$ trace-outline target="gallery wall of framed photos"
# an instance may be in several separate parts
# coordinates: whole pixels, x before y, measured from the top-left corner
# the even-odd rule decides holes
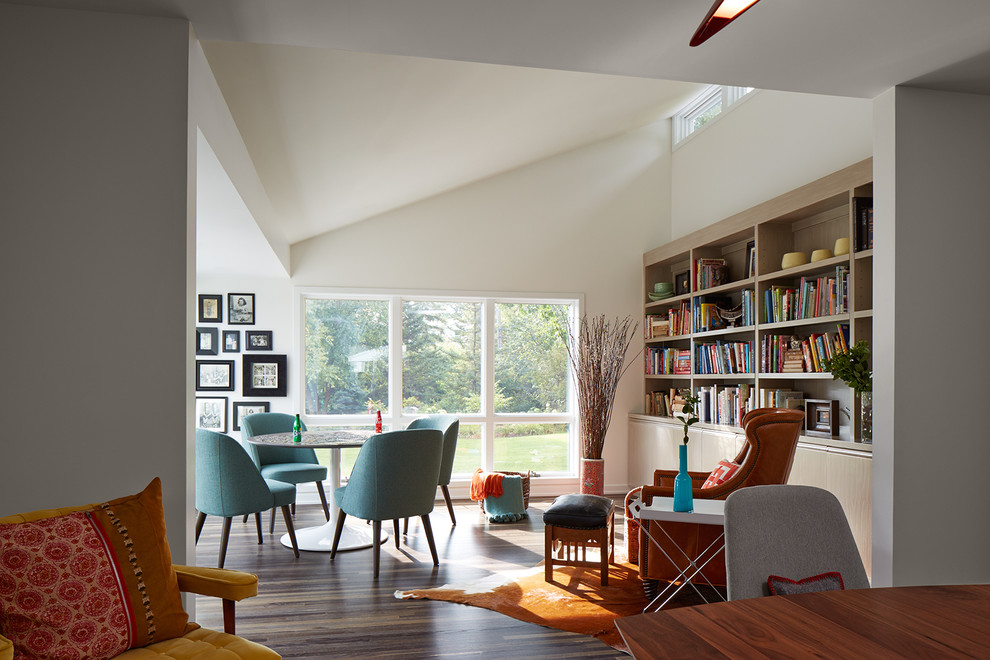
[[[260,412],[288,411],[289,377],[290,361],[288,357],[289,333],[284,327],[276,328],[265,323],[285,317],[277,311],[266,313],[264,301],[259,305],[259,296],[255,290],[238,288],[228,291],[204,291],[197,293],[197,306],[195,384],[196,395],[195,422],[197,427],[234,435],[241,430],[240,421],[244,415]]]

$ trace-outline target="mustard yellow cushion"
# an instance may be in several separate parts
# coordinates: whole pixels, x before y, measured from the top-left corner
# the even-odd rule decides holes
[[[0,632],[12,641],[19,657],[82,657],[96,660],[113,657],[128,649],[183,635],[187,630],[188,617],[183,608],[165,532],[160,479],[155,478],[143,492],[97,505],[29,514],[0,520]]]
[[[160,642],[141,648],[132,649],[118,656],[119,660],[145,660],[167,658],[173,658],[177,660],[233,660],[237,659],[278,660],[281,656],[272,650],[234,635],[197,627],[181,637]]]

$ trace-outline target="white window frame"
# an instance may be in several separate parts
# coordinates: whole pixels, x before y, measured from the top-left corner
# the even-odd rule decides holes
[[[675,147],[690,137],[711,124],[727,112],[729,108],[755,90],[750,87],[711,85],[705,89],[681,109],[672,116],[673,134],[673,146]],[[704,114],[720,101],[722,107],[717,115],[700,127],[695,127],[695,122],[698,117]]]
[[[567,377],[568,411],[563,413],[498,413],[494,411],[495,363],[495,347],[492,339],[495,335],[495,305],[505,303],[570,305],[570,325],[574,328],[585,303],[581,294],[533,294],[474,292],[436,292],[416,290],[345,289],[322,287],[296,287],[294,296],[295,354],[300,367],[295,370],[298,396],[296,407],[307,426],[353,425],[369,426],[375,423],[369,414],[333,415],[313,415],[304,411],[305,387],[305,307],[307,299],[326,299],[385,300],[389,302],[389,369],[388,412],[382,414],[384,427],[394,429],[404,428],[418,415],[404,415],[401,409],[402,357],[401,353],[402,335],[401,319],[403,301],[479,302],[482,306],[482,339],[483,355],[481,369],[482,386],[481,409],[478,413],[457,413],[462,425],[481,425],[482,469],[491,470],[494,463],[495,426],[499,424],[528,423],[569,424],[568,459],[569,471],[541,474],[546,485],[576,478],[579,466],[577,401],[569,366]],[[456,479],[452,481],[466,485],[470,479]]]

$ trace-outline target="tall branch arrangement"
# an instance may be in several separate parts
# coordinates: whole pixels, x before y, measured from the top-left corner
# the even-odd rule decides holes
[[[567,353],[572,369],[577,390],[580,431],[583,444],[583,458],[601,459],[606,433],[610,423],[614,400],[619,381],[631,364],[624,365],[627,351],[638,327],[628,315],[624,320],[608,321],[604,315],[590,318],[583,316],[579,324],[578,337],[574,336],[572,327],[567,323]]]

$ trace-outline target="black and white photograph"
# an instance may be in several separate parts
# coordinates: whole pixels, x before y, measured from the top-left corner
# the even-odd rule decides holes
[[[215,328],[196,328],[196,355],[218,355],[218,330]]]
[[[201,294],[198,296],[199,308],[199,322],[204,323],[222,323],[222,294]]]
[[[286,366],[287,360],[286,355],[269,355],[263,356],[244,354],[242,367],[243,391],[244,396],[269,396],[282,397],[286,396],[287,380]]]
[[[253,325],[255,322],[255,295],[246,293],[230,293],[228,296],[228,323],[234,325]]]
[[[223,333],[223,343],[222,350],[225,352],[233,352],[235,353],[240,352],[240,330],[225,330]]]
[[[232,431],[241,431],[240,421],[244,416],[259,413],[270,412],[270,402],[264,401],[253,401],[249,402],[233,402],[232,421],[233,419]]]
[[[196,397],[195,419],[196,427],[221,433],[227,433],[227,419],[226,415],[227,397]]]
[[[269,351],[273,350],[272,343],[272,331],[245,331],[245,351]]]
[[[196,360],[196,391],[234,391],[234,361],[220,360]]]

